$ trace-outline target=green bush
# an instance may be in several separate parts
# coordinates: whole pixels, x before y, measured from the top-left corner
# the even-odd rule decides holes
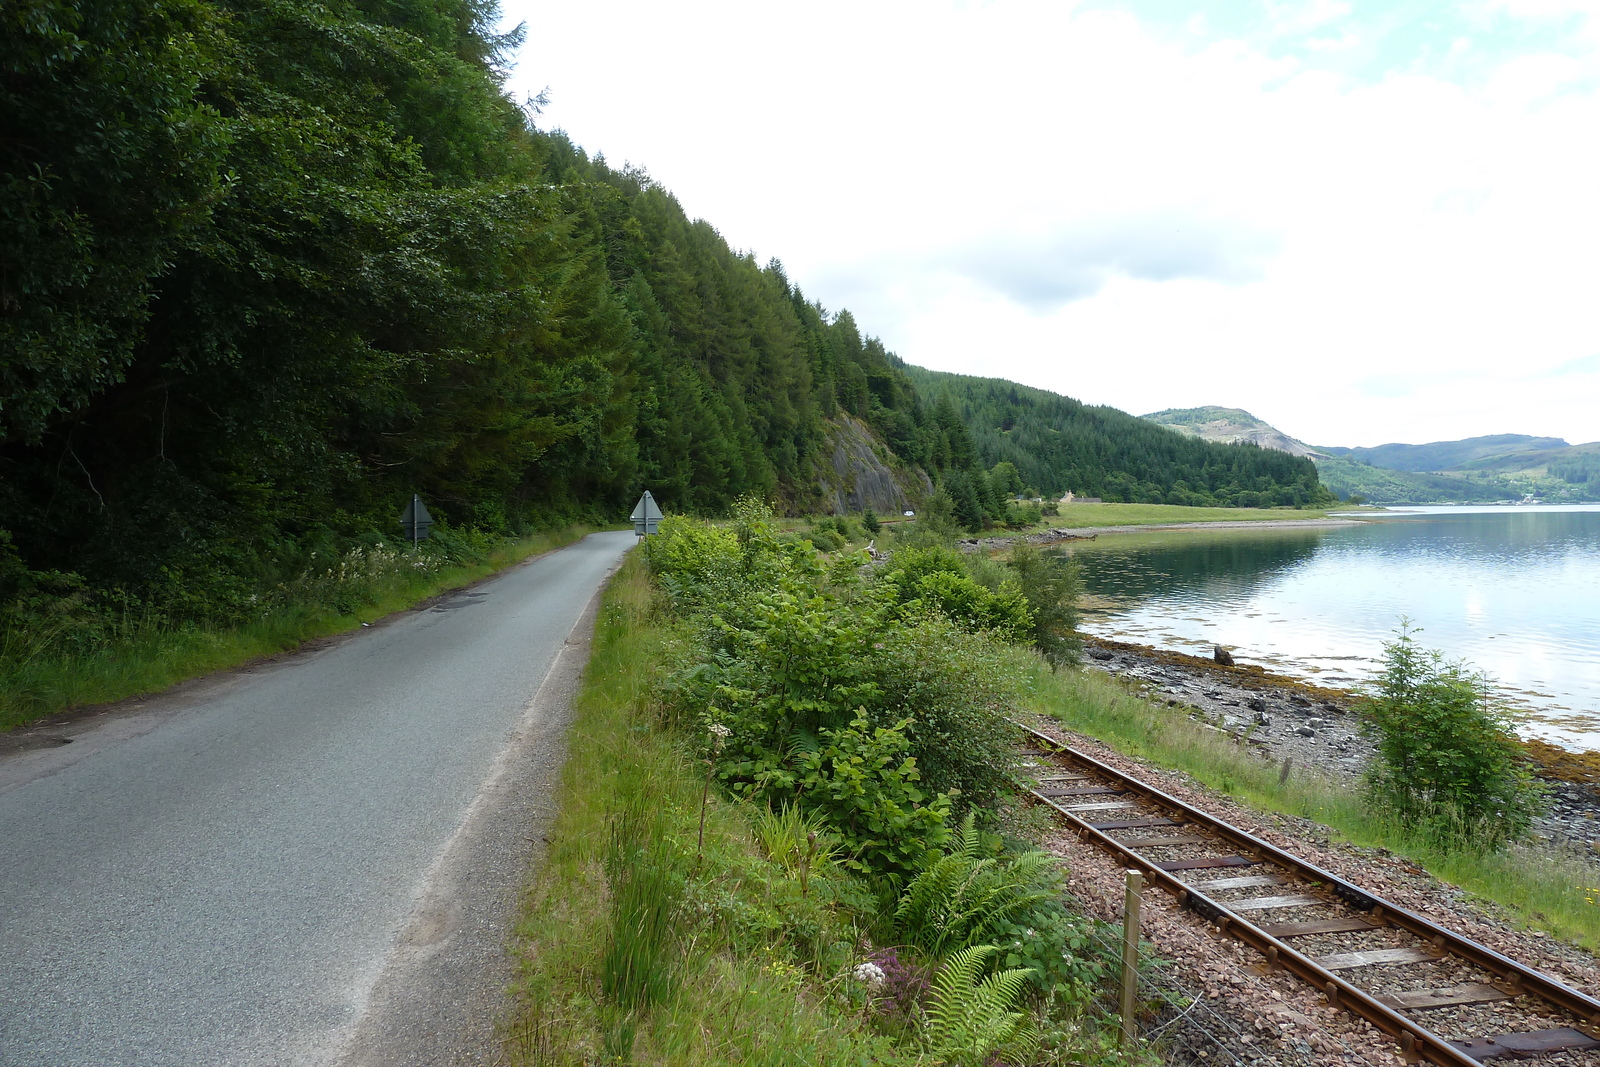
[[[1021,733],[1009,719],[1019,701],[1018,684],[1005,653],[987,635],[968,632],[939,615],[926,615],[883,630],[873,645],[866,672],[880,696],[873,710],[876,717],[910,720],[907,730],[924,782],[934,791],[954,793],[956,810],[995,807],[1012,787]]]
[[[1503,712],[1493,702],[1485,676],[1418,645],[1408,624],[1403,624],[1395,641],[1385,644],[1385,669],[1364,709],[1367,727],[1376,740],[1379,759],[1372,764],[1367,781],[1370,796],[1400,819],[1426,828],[1434,836],[1494,848],[1525,835],[1543,800]]]
[[[810,540],[817,549],[827,552],[835,552],[845,547],[846,538],[840,534],[832,524],[825,526],[819,526],[810,535]]]
[[[868,535],[875,537],[880,533],[882,528],[880,520],[872,509],[868,508],[863,511],[861,519],[861,525]]]
[[[864,581],[858,573],[865,554],[842,557],[825,571],[809,543],[784,541],[760,506],[749,505],[735,522],[732,537],[695,532],[693,524],[667,521],[647,552],[660,580],[697,633],[669,687],[669,716],[726,730],[726,740],[713,756],[716,776],[729,790],[759,802],[823,813],[854,869],[903,875],[941,838],[944,811],[992,807],[1010,786],[1016,731],[1005,720],[1017,697],[992,632],[1023,633],[1016,614],[1026,609],[1014,583],[994,594],[959,572],[960,558],[946,549],[902,550],[902,561],[923,577],[923,601],[900,602],[895,581]],[[931,609],[936,597],[961,623]]]
[[[821,814],[840,839],[843,866],[861,873],[902,876],[919,868],[929,855],[948,839],[949,796],[929,793],[918,785],[921,776],[904,733],[906,722],[872,728],[862,712],[845,727],[823,730],[817,746],[799,748],[790,759],[770,761],[758,770],[744,791],[768,802],[793,802],[807,811]]]
[[[1005,521],[1007,525],[1015,529],[1024,529],[1038,524],[1041,520],[1042,514],[1040,506],[1031,502],[1025,503],[1013,502],[1007,505],[1005,513]]]
[[[1033,643],[1053,668],[1076,661],[1082,645],[1077,635],[1079,582],[1076,564],[1057,549],[1042,550],[1024,542],[1013,549],[1010,562],[1022,596],[1030,612],[1032,627],[1030,636]]]
[[[1034,620],[1021,590],[1015,582],[1003,582],[998,589],[988,589],[969,575],[961,554],[945,546],[907,546],[898,548],[892,555],[890,566],[878,579],[896,600],[907,607],[908,617],[920,610],[935,610],[967,628],[989,630],[1008,640],[1029,640],[1034,628]]]

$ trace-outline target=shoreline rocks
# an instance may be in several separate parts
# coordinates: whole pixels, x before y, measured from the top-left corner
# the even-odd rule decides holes
[[[1274,675],[1255,665],[1223,665],[1218,661],[1084,635],[1084,666],[1122,680],[1150,699],[1186,713],[1203,726],[1229,734],[1276,764],[1296,768],[1313,767],[1351,785],[1358,783],[1376,752],[1370,740],[1362,735],[1358,694],[1319,687],[1291,678]],[[1551,802],[1549,813],[1535,823],[1534,838],[1600,865],[1600,795],[1590,786],[1541,774]]]

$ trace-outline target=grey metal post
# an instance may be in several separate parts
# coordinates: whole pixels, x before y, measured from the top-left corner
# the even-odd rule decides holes
[[[1126,875],[1125,908],[1123,930],[1121,990],[1121,1038],[1124,1049],[1132,1049],[1136,1042],[1136,1012],[1138,973],[1138,947],[1141,923],[1140,913],[1142,876],[1138,870],[1127,870]]]

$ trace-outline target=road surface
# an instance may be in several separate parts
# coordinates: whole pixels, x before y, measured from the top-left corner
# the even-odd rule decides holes
[[[509,965],[502,948],[559,768],[566,703],[581,668],[597,590],[634,539],[631,533],[603,533],[314,651],[220,676],[58,730],[73,742],[0,757],[0,1064],[33,1066],[442,1064],[488,1062]]]

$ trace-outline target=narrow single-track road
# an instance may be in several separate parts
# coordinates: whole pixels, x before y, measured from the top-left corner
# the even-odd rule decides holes
[[[0,757],[0,1064],[10,1066],[474,1063],[492,1051],[509,923],[560,765],[566,700],[582,667],[595,593],[635,538],[605,532],[319,649],[210,679],[55,731],[70,742]]]

